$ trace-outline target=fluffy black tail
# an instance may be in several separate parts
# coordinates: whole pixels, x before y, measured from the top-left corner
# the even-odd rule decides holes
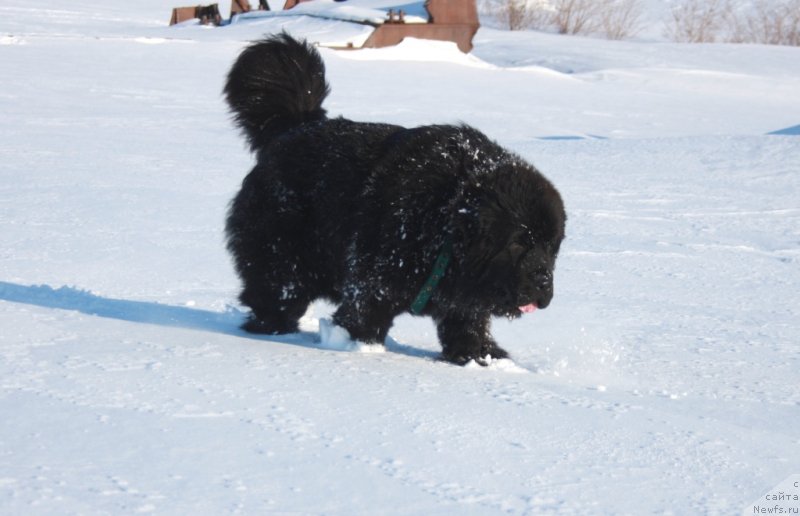
[[[245,134],[252,150],[256,150],[264,146],[275,137],[294,127],[306,122],[324,119],[326,112],[321,106],[329,91],[325,76],[324,64],[317,50],[304,41],[297,41],[285,32],[268,37],[249,46],[241,54],[229,72],[224,92],[236,123],[241,127]]]

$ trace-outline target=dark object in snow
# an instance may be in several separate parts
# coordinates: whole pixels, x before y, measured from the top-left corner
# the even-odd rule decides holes
[[[182,7],[174,8],[171,16],[170,25],[172,25],[193,19],[199,19],[201,24],[210,24],[219,25],[223,22],[219,11],[218,4],[211,4],[206,6],[201,5],[189,7]]]
[[[523,313],[548,306],[553,295],[553,268],[564,233],[566,217],[559,192],[532,166],[469,126],[434,125],[408,129],[396,125],[354,122],[343,118],[328,119],[321,104],[329,92],[322,59],[316,50],[284,33],[255,43],[243,51],[229,73],[224,95],[258,160],[230,205],[226,228],[227,244],[244,285],[239,299],[253,311],[243,328],[251,332],[277,334],[294,332],[309,303],[321,297],[339,305],[332,319],[358,341],[382,344],[395,317],[412,309],[435,319],[445,359],[458,363],[508,356],[489,335],[491,316],[519,317]],[[436,282],[429,281],[435,262],[446,262]],[[429,297],[420,303],[421,288],[435,284]]]

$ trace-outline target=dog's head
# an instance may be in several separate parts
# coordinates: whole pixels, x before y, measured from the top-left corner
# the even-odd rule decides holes
[[[553,296],[553,274],[556,259],[564,236],[566,217],[562,200],[555,187],[534,168],[522,160],[514,159],[499,166],[490,173],[477,177],[466,187],[463,200],[456,213],[456,240],[461,242],[459,257],[462,274],[461,283],[463,288],[486,309],[496,316],[518,317],[523,313],[547,307]]]

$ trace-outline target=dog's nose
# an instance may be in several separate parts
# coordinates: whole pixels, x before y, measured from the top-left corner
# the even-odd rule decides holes
[[[548,292],[548,293],[539,297],[536,303],[539,309],[543,309],[547,307],[550,303],[552,299],[552,292]]]
[[[536,302],[539,308],[542,309],[546,308],[551,302],[553,295],[553,277],[551,271],[538,271],[532,279],[537,291]]]

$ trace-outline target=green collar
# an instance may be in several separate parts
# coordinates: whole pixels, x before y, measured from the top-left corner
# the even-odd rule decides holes
[[[419,316],[429,301],[435,289],[443,277],[452,257],[452,242],[450,238],[447,238],[441,250],[434,263],[433,270],[411,305],[411,313]]]

